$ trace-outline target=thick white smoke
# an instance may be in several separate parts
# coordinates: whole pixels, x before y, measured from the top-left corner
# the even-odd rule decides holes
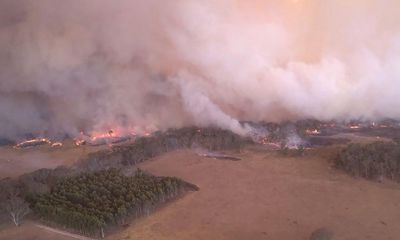
[[[17,137],[27,133],[51,135],[69,134],[75,135],[82,131],[106,130],[115,126],[126,127],[155,127],[160,129],[194,124],[218,126],[231,129],[238,133],[245,133],[249,130],[242,127],[237,120],[257,120],[278,121],[284,119],[315,118],[323,120],[356,118],[373,119],[389,117],[400,118],[400,102],[397,97],[400,87],[400,2],[396,0],[333,0],[329,1],[311,0],[253,0],[174,0],[168,1],[146,0],[68,0],[1,0],[0,5],[0,136]]]

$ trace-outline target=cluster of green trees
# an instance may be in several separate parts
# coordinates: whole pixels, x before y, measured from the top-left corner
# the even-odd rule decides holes
[[[335,165],[339,168],[354,176],[360,176],[369,179],[376,179],[380,177],[386,177],[398,181],[400,180],[400,144],[392,142],[376,142],[368,144],[350,144],[337,155],[335,159]]]
[[[193,186],[177,178],[171,177],[157,177],[146,174],[139,170],[132,176],[123,176],[118,169],[109,169],[64,179],[54,186],[50,192],[45,194],[35,195],[29,199],[33,211],[45,220],[54,222],[64,227],[75,229],[81,233],[89,235],[100,235],[104,236],[104,231],[107,226],[118,224],[124,224],[127,217],[138,217],[148,213],[159,204],[176,197]]]

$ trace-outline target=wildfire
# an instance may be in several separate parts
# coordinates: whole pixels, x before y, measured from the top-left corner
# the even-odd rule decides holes
[[[105,133],[95,132],[91,134],[91,140],[93,141],[97,141],[95,140],[101,139],[117,137],[120,135],[116,133],[112,129],[110,130],[109,131]]]
[[[49,139],[45,138],[34,138],[36,139],[27,140],[17,144],[17,145],[14,146],[14,148],[19,148],[17,149],[32,147],[47,144],[51,144],[51,141]]]
[[[62,147],[63,145],[63,143],[59,142],[55,142],[51,144],[51,147]]]
[[[74,139],[74,144],[77,146],[81,146],[86,144],[86,141],[81,139]]]
[[[352,125],[351,124],[350,129],[359,129],[362,128],[358,125]]]
[[[265,145],[269,143],[269,142],[266,138],[262,138],[264,139],[261,139],[259,143]]]
[[[93,146],[106,145],[111,146],[115,144],[127,141],[133,139],[137,136],[136,131],[135,129],[127,129],[113,128],[111,129],[103,132],[97,131],[95,131],[89,134],[82,132],[81,131],[80,136],[74,139],[74,142],[76,146],[88,145]],[[146,136],[150,136],[152,132],[147,132],[143,135]]]
[[[311,135],[318,135],[322,132],[320,130],[316,129],[306,129],[306,134]]]
[[[260,138],[257,142],[260,144],[265,146],[266,147],[270,148],[277,149],[281,148],[281,144],[277,142],[272,141],[266,137],[262,138]]]

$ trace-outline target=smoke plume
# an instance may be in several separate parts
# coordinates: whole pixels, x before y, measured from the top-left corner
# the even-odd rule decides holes
[[[313,0],[203,0],[174,0],[168,1],[146,0],[68,0],[1,0],[0,5],[0,136],[15,138],[29,133],[49,136],[76,135],[81,131],[101,131],[116,127],[144,130],[150,128],[163,129],[195,124],[205,126],[211,125],[230,129],[244,135],[249,129],[240,125],[239,120],[270,121],[309,118],[328,120],[400,118],[400,102],[397,97],[400,89],[400,0],[333,0],[329,1]]]

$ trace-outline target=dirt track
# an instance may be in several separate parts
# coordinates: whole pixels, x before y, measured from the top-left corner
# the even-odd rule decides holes
[[[20,227],[9,226],[4,229],[0,229],[0,240],[70,240],[83,239],[88,240],[84,238],[76,238],[76,236],[72,234],[62,232],[58,230],[54,231],[50,228],[45,227],[45,228],[40,227],[33,223],[28,221],[23,223]]]
[[[360,179],[354,179],[332,169],[326,159],[319,157],[283,158],[272,154],[250,151],[241,154],[242,161],[223,161],[201,157],[189,152],[182,151],[168,154],[143,164],[140,167],[157,175],[177,176],[196,184],[200,187],[200,191],[189,195],[173,203],[147,218],[140,220],[125,231],[107,238],[111,240],[133,239],[138,240],[158,240],[169,239],[173,240],[222,239],[230,240],[265,239],[277,240],[294,239],[308,239],[312,231],[321,227],[326,227],[335,231],[336,239],[351,240],[376,239],[395,240],[400,236],[400,214],[400,191],[398,185],[375,183]]]
[[[73,239],[84,240],[94,240],[94,239],[79,235],[68,232],[53,228],[39,224],[34,224],[35,226],[44,230],[47,232],[55,233],[62,236],[68,237]]]

